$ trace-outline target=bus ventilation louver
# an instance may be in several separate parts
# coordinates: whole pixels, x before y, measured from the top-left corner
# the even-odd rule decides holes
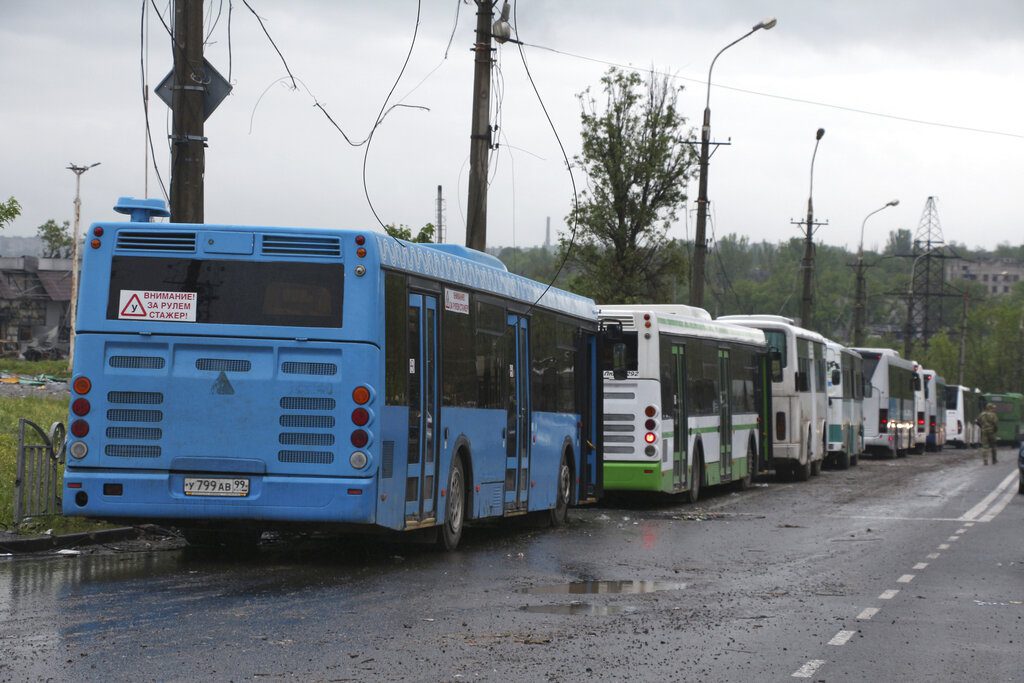
[[[381,475],[384,478],[392,478],[393,474],[395,443],[393,440],[385,440],[382,445],[382,452]]]
[[[107,396],[108,402],[114,404],[132,404],[155,405],[162,404],[164,399],[163,394],[156,392],[118,391],[110,391]]]
[[[284,448],[278,451],[278,462],[292,464],[328,465],[333,464],[335,456],[334,452],[320,449],[333,447],[335,443],[335,435],[329,431],[281,431],[278,437],[279,444],[283,446],[315,448],[319,450],[301,450],[290,448]],[[285,413],[279,416],[279,425],[286,430],[299,429],[332,430],[336,422],[334,415],[326,414],[335,409],[336,399],[328,397],[313,397],[287,396],[280,399],[279,404],[282,409],[288,411],[316,411],[312,414],[306,413]]]
[[[150,445],[122,444],[111,444],[106,446],[104,451],[107,456],[117,457],[140,458],[157,458],[161,456],[162,451],[160,446]]]
[[[120,424],[108,425],[104,434],[110,441],[145,442],[151,443],[108,443],[104,449],[104,455],[121,458],[159,458],[162,454],[162,447],[150,442],[162,440],[163,429],[153,424],[162,422],[164,414],[161,410],[139,407],[146,406],[163,405],[164,395],[159,392],[131,391],[109,391],[107,395],[108,404],[125,407],[109,408],[106,414],[108,422]],[[162,363],[163,358],[155,358]]]
[[[242,359],[198,358],[195,363],[196,368],[201,371],[224,372],[232,372],[236,373],[249,372],[251,369],[251,361]]]
[[[337,374],[337,365],[333,363],[311,362],[295,362],[290,361],[282,363],[281,371],[286,374],[298,374],[311,375],[332,376]]]
[[[192,232],[168,232],[164,231],[154,232],[130,231],[122,231],[118,233],[116,246],[117,250],[151,251],[196,252],[196,234]]]
[[[142,422],[149,423],[162,421],[163,417],[163,412],[159,410],[127,409],[109,409],[107,412],[107,419],[111,422]]]
[[[162,369],[165,365],[165,358],[154,356],[111,356],[109,360],[109,365],[114,368],[135,369]]]
[[[158,440],[162,438],[162,429],[154,427],[108,427],[106,430],[106,435],[108,439],[119,440]]]
[[[263,235],[261,253],[265,255],[283,255],[321,257],[339,257],[341,253],[341,247],[340,238],[336,237],[293,236],[289,235]]]

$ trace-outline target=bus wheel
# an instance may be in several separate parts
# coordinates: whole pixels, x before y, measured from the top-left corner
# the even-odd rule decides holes
[[[698,450],[694,460],[692,474],[689,489],[687,493],[687,501],[692,504],[698,502],[701,488],[701,481],[703,473],[703,459],[702,452]]]
[[[556,498],[556,506],[549,511],[551,526],[561,526],[567,521],[569,504],[571,499],[572,491],[572,473],[567,456],[563,454],[558,472]]]
[[[822,470],[823,460],[818,460],[811,463],[811,476],[818,476]]]
[[[797,461],[793,466],[793,475],[795,480],[803,482],[808,481],[811,475],[812,467],[811,463],[808,459],[806,463],[802,464]]]
[[[442,548],[448,551],[455,550],[459,544],[463,530],[465,513],[465,487],[462,458],[457,455],[452,459],[447,485],[445,517],[438,540]]]
[[[837,468],[841,470],[845,470],[849,468],[851,464],[851,457],[848,451],[840,451],[837,455],[835,460]]]
[[[749,489],[751,485],[754,466],[754,461],[756,458],[756,452],[753,443],[748,443],[748,447],[746,457],[746,474],[736,482],[736,488],[741,491]]]
[[[849,465],[852,466],[857,466],[859,462],[859,460],[860,454],[854,454],[856,455],[849,456]]]

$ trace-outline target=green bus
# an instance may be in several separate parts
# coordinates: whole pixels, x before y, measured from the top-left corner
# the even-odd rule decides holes
[[[995,405],[995,411],[999,419],[999,424],[997,434],[997,440],[1002,443],[1011,443],[1015,446],[1019,446],[1024,432],[1024,393],[986,394],[986,401]]]

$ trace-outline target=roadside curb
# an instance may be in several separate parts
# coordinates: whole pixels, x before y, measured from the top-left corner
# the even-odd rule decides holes
[[[48,550],[90,545],[128,540],[138,538],[154,527],[147,525],[138,527],[125,527],[95,531],[58,535],[46,535],[0,540],[0,553],[19,554],[35,553]]]

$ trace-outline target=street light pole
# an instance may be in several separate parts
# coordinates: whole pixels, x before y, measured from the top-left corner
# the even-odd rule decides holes
[[[804,327],[810,329],[813,303],[813,295],[812,286],[813,282],[814,254],[813,234],[814,230],[813,211],[813,180],[814,164],[819,143],[825,132],[825,128],[819,128],[816,133],[816,139],[810,167],[810,182],[806,222],[805,249],[802,265],[803,269],[803,283],[800,324]]]
[[[855,266],[856,278],[854,314],[853,347],[861,347],[864,342],[866,291],[865,269],[863,249],[864,231],[867,220],[873,215],[889,207],[893,207],[899,204],[899,199],[894,199],[881,207],[869,213],[862,222],[858,252],[857,262]]]
[[[701,132],[701,144],[699,160],[699,185],[697,205],[697,222],[695,236],[693,264],[690,275],[690,306],[703,307],[706,253],[707,249],[706,238],[708,169],[710,138],[710,91],[712,70],[719,56],[726,50],[761,29],[769,30],[777,24],[776,18],[768,18],[757,24],[748,32],[719,50],[712,61],[708,71],[706,105],[703,114],[703,120]]]
[[[80,199],[80,183],[82,174],[101,163],[97,162],[88,166],[71,164],[66,168],[76,175],[76,190],[74,202],[74,221],[72,239],[72,272],[71,295],[69,306],[69,344],[68,365],[69,371],[72,367],[75,343],[75,328],[77,309],[77,300],[79,273],[79,233],[81,200]]]

